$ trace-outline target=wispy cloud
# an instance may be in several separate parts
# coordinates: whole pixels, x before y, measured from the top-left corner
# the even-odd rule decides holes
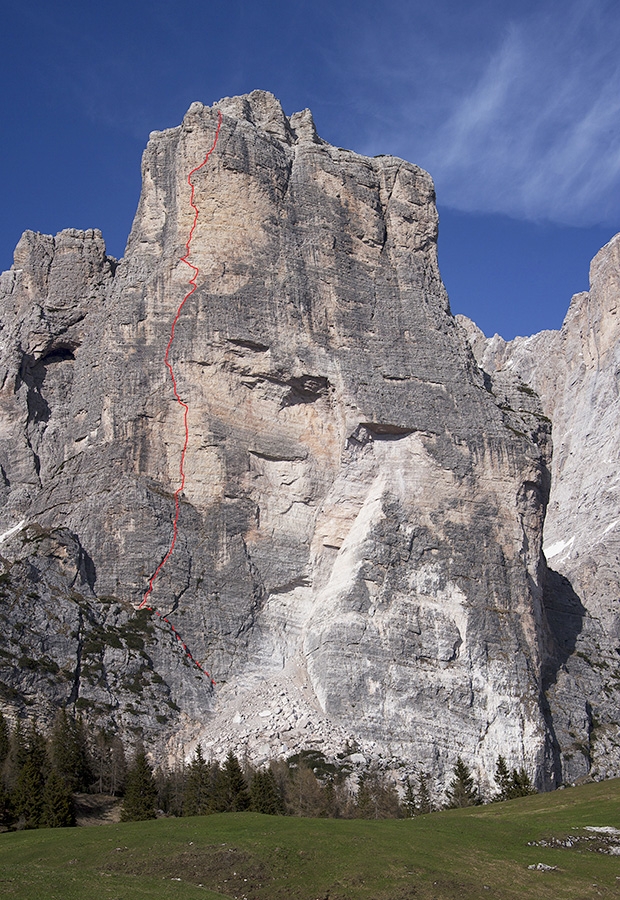
[[[387,95],[393,97],[400,116],[381,123],[383,148],[388,137],[403,155],[428,169],[435,178],[441,203],[464,211],[497,212],[520,218],[579,225],[619,221],[620,204],[620,7],[605,0],[581,0],[570,3],[546,2],[523,17],[501,22],[496,11],[487,24],[487,41],[473,47],[465,42],[448,50],[436,45],[434,29],[412,36],[412,64],[383,70],[379,76]],[[366,144],[376,146],[378,137],[368,137]]]

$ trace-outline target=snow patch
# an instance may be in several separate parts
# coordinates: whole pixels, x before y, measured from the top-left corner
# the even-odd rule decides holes
[[[574,534],[570,539],[557,541],[547,547],[543,546],[543,549],[545,556],[548,560],[557,556],[564,551],[570,549],[575,540]]]
[[[21,530],[27,521],[24,519],[19,522],[19,523],[0,535],[0,544],[2,543],[14,534]]]

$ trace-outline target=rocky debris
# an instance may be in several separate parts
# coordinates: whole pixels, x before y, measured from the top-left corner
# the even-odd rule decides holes
[[[321,141],[308,110],[288,118],[273,94],[257,91],[207,107],[195,102],[179,127],[152,134],[142,162],[143,190],[123,261],[108,259],[99,232],[63,232],[55,238],[27,233],[18,246],[14,267],[0,281],[3,329],[0,333],[0,530],[7,574],[17,580],[8,592],[8,633],[19,636],[30,657],[53,652],[73,678],[35,678],[13,663],[17,636],[7,651],[7,688],[18,704],[85,703],[91,717],[105,716],[174,756],[189,753],[198,740],[220,754],[228,743],[258,760],[319,742],[329,750],[354,739],[364,755],[416,763],[440,782],[460,755],[486,780],[501,752],[510,766],[527,766],[541,786],[555,784],[562,774],[543,686],[559,682],[583,620],[577,597],[571,619],[545,611],[542,527],[549,490],[550,422],[524,379],[491,378],[477,366],[465,333],[453,319],[436,262],[437,217],[431,176],[412,164],[389,156],[370,159]],[[177,547],[159,577],[152,602],[173,621],[194,655],[214,675],[216,690],[189,663],[162,624],[135,615],[150,576],[169,546],[183,425],[163,360],[172,320],[187,284],[187,268],[180,263],[192,218],[186,178],[213,140],[219,108],[223,116],[218,147],[196,180],[195,202],[200,212],[191,258],[199,270],[197,288],[177,324],[171,357],[180,394],[188,404],[190,437]],[[56,611],[101,633],[100,666],[90,679],[81,676],[79,626],[58,627]],[[19,539],[39,528],[49,542],[25,556]],[[139,622],[143,645],[133,652],[118,632]],[[59,528],[75,562],[62,573],[57,566]],[[41,598],[28,604],[28,573],[42,583]]]
[[[532,864],[528,865],[528,869],[546,872],[557,871],[558,867],[539,862],[538,864]]]
[[[570,849],[574,848],[611,855],[620,855],[620,830],[610,826],[585,826],[578,832],[562,837],[545,839],[528,842],[528,846],[533,846]]]

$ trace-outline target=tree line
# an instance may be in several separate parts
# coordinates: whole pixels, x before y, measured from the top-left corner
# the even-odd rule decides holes
[[[438,804],[433,798],[426,773],[407,777],[400,790],[392,777],[375,762],[358,768],[349,759],[358,748],[348,744],[335,760],[328,760],[320,750],[304,750],[284,760],[274,760],[261,769],[229,752],[225,761],[207,760],[199,744],[189,762],[182,761],[172,768],[152,767],[144,747],[138,743],[128,764],[121,738],[102,729],[89,733],[80,718],[60,709],[51,729],[45,736],[35,722],[17,721],[11,730],[0,712],[0,826],[11,829],[75,826],[75,796],[78,792],[107,794],[122,798],[122,821],[146,820],[160,815],[187,816],[246,810],[275,815],[352,818],[399,818],[425,814],[443,806],[460,807],[482,803],[481,794],[467,765],[458,757],[444,803]],[[502,755],[497,759],[495,800],[505,800],[535,792],[525,769],[509,769]]]

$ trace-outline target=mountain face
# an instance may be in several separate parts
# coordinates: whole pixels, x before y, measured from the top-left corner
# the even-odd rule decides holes
[[[608,773],[618,764],[610,700],[604,725],[596,725],[591,691],[613,674],[601,668],[617,635],[617,580],[606,561],[616,524],[596,542],[591,522],[605,495],[604,528],[617,508],[612,462],[604,487],[595,467],[613,411],[604,391],[617,390],[616,339],[579,362],[589,328],[605,329],[619,273],[617,256],[599,264],[600,284],[569,316],[562,332],[501,345],[453,318],[436,262],[437,217],[431,178],[418,167],[390,156],[371,159],[328,145],[317,136],[309,110],[287,118],[273,95],[259,91],[206,107],[195,102],[178,128],[152,134],[143,158],[143,191],[123,260],[110,259],[99,231],[63,231],[54,238],[26,231],[0,284],[0,499],[0,615],[0,683],[8,709],[50,715],[56,706],[72,704],[91,721],[142,736],[160,756],[188,752],[198,739],[215,756],[235,746],[260,761],[313,745],[333,754],[355,740],[364,754],[429,770],[440,788],[459,754],[488,780],[498,754],[533,771],[542,787],[589,771],[594,727],[605,733]],[[148,609],[139,609],[150,578],[170,549],[184,437],[183,416],[163,357],[192,272],[183,261],[194,217],[187,178],[213,143],[222,116],[215,150],[193,179],[198,217],[188,258],[197,269],[195,291],[182,307],[168,353],[179,395],[188,408],[188,443],[176,545],[154,582]],[[568,435],[576,403],[584,436],[558,454],[556,428]],[[554,572],[547,568],[541,545],[550,484],[552,492],[545,538]],[[602,424],[588,404],[593,392],[607,418]],[[569,749],[587,735],[576,764]],[[194,666],[182,644],[210,675]]]
[[[617,464],[620,457],[620,235],[616,235],[594,258],[590,272],[591,290],[574,296],[562,328],[505,343],[498,335],[488,341],[471,321],[456,317],[468,334],[478,362],[495,380],[514,374],[538,393],[545,414],[552,420],[554,452],[551,467],[551,495],[544,527],[544,552],[552,571],[547,581],[547,614],[554,622],[559,644],[555,653],[565,654],[563,633],[573,634],[566,649],[571,649],[554,677],[549,673],[547,691],[553,714],[553,726],[565,779],[572,780],[589,772],[598,777],[618,775],[620,742],[618,730],[620,678],[620,475]]]

